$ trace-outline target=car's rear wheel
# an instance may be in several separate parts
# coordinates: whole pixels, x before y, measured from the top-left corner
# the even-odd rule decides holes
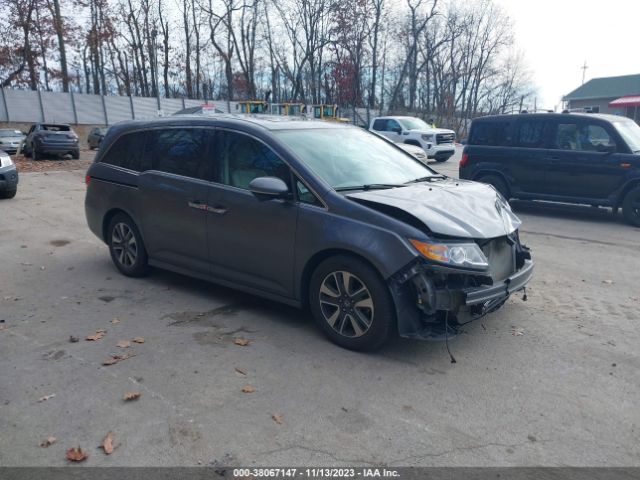
[[[17,189],[13,189],[15,190],[8,190],[0,191],[0,198],[3,199],[8,199],[16,197]]]
[[[72,158],[77,160],[78,159],[80,158],[80,152],[78,151],[76,151],[72,153]]]
[[[373,350],[381,347],[390,336],[396,321],[394,304],[387,286],[376,270],[360,259],[346,255],[337,255],[324,260],[316,269],[311,277],[309,294],[310,306],[315,319],[326,335],[335,343],[345,348],[356,350]]]
[[[623,202],[622,206],[624,218],[631,224],[637,227],[640,227],[640,186],[638,186],[629,191],[625,196]]]
[[[510,194],[508,186],[506,182],[500,177],[496,175],[483,175],[475,180],[479,182],[488,184],[493,186],[506,200],[510,200]]]
[[[139,277],[146,275],[149,269],[148,262],[148,258],[144,243],[137,227],[131,218],[127,214],[119,213],[112,218],[107,229],[107,241],[112,259],[118,270],[126,276]]]
[[[43,159],[43,155],[38,149],[34,147],[32,153],[33,159],[37,161]]]

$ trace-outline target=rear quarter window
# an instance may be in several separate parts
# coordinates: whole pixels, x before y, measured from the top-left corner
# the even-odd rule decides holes
[[[373,129],[377,131],[384,131],[386,128],[387,120],[385,119],[378,119],[376,120],[375,120],[373,125]]]
[[[148,167],[144,165],[144,153],[146,134],[145,132],[132,132],[121,136],[114,142],[100,161],[102,163],[116,166],[139,172],[145,171]]]
[[[496,146],[506,146],[511,144],[511,132],[512,122],[504,121],[482,121],[474,124],[470,135],[469,144],[473,145]]]

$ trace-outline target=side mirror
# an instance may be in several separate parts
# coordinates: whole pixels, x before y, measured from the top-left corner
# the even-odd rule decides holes
[[[259,177],[252,180],[249,184],[249,189],[254,195],[275,198],[285,198],[289,193],[289,188],[282,179],[275,177]]]
[[[401,127],[394,127],[393,129],[392,127],[392,132],[394,132],[400,134],[402,131]]]

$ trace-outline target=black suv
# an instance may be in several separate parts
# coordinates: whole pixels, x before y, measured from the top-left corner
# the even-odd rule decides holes
[[[87,175],[86,214],[90,229],[109,246],[113,262],[124,275],[142,276],[151,265],[213,281],[296,306],[308,306],[321,327],[333,341],[348,348],[365,349],[379,347],[396,328],[402,337],[447,339],[462,322],[462,316],[476,318],[500,308],[511,294],[524,288],[534,271],[530,253],[518,240],[519,220],[493,188],[479,183],[456,180],[440,175],[390,142],[362,129],[330,122],[297,120],[287,117],[248,118],[222,115],[199,116],[119,123],[110,128]]]
[[[600,114],[553,113],[524,114],[489,116],[476,119],[472,122],[469,138],[465,147],[459,169],[460,178],[475,180],[490,184],[507,199],[513,198],[554,201],[611,207],[616,211],[621,206],[625,219],[635,226],[640,226],[640,127],[631,120],[624,117]]]

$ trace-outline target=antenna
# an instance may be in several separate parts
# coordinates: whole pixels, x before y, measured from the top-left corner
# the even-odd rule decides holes
[[[582,67],[579,67],[583,70],[582,79],[582,84],[584,84],[586,71],[589,68],[587,64],[586,59]]]

